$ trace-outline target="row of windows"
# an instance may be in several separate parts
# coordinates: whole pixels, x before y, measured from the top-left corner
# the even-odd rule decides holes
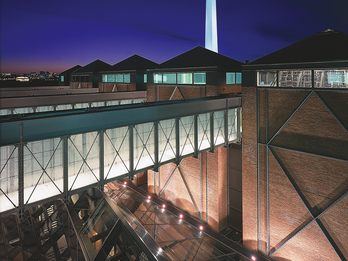
[[[130,74],[103,74],[102,77],[102,81],[105,82],[109,82],[126,83],[130,83]]]
[[[162,74],[154,74],[154,83],[179,84],[205,84],[206,82],[206,74],[204,73],[166,73]]]
[[[75,82],[89,82],[89,76],[72,76],[72,81]]]
[[[312,70],[294,70],[272,71],[259,71],[257,74],[257,80],[258,86],[264,86],[277,87],[279,84],[279,87],[312,87],[312,78],[313,76],[314,87],[319,88],[348,88],[348,69],[341,69],[339,70],[314,70],[314,75],[312,75]],[[277,75],[279,79],[277,81]]]

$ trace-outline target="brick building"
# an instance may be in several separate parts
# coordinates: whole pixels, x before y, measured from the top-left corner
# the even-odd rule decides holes
[[[154,68],[159,65],[154,62],[142,57],[138,55],[134,55],[112,66],[105,71],[101,71],[99,78],[99,92],[110,92],[127,91],[146,90],[147,84],[152,82],[152,74],[148,75],[146,70]]]
[[[107,70],[107,69],[112,66],[98,59],[94,61],[79,69],[75,71],[70,74],[70,89],[85,88],[98,88],[99,78],[99,72],[102,71]]]
[[[323,260],[348,260],[348,117],[346,112],[348,103],[348,34],[328,29],[307,38],[243,66],[243,85],[242,89],[243,121],[243,243],[246,248],[256,250],[275,260]]]
[[[162,63],[154,69],[148,71],[153,74],[153,84],[148,84],[147,88],[148,92],[148,101],[159,101],[200,97],[217,96],[221,94],[241,93],[241,66],[243,63],[220,54],[198,46]]]
[[[81,68],[83,66],[77,65],[64,71],[59,74],[59,85],[62,86],[69,86],[70,84],[70,74],[77,70]]]

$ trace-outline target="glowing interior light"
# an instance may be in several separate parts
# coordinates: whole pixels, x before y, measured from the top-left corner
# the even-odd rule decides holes
[[[184,217],[184,215],[183,214],[179,214],[179,219],[183,219]]]
[[[123,187],[126,187],[127,185],[127,181],[124,181],[123,183]]]
[[[256,257],[254,255],[253,257],[252,255],[251,260],[256,261]]]
[[[201,224],[199,227],[200,232],[201,231],[205,230],[204,229],[204,228]]]
[[[152,197],[150,196],[152,195],[148,195],[147,198],[149,200],[151,200]]]
[[[162,209],[165,209],[166,207],[166,205],[164,204],[162,204]]]

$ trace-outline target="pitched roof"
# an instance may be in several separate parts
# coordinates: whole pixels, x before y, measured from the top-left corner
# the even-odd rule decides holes
[[[291,63],[316,62],[327,61],[333,61],[348,60],[348,34],[340,32],[336,30],[331,29],[327,29],[322,31],[270,54],[262,57],[251,62],[248,64],[268,64]]]
[[[94,61],[81,68],[74,72],[73,73],[73,74],[82,73],[92,73],[107,70],[111,65],[104,62],[98,59]]]
[[[109,68],[108,67],[108,71],[130,70],[143,70],[150,69],[154,68],[158,66],[158,64],[152,61],[140,56],[135,54],[136,55],[130,56],[131,57],[125,59],[118,63],[117,63]]]
[[[198,46],[177,56],[166,61],[160,64],[159,68],[182,68],[203,67],[235,67],[240,68],[243,63],[223,55],[204,48],[199,46]]]
[[[60,74],[71,73],[83,67],[79,65],[77,65],[75,66],[70,68],[60,73]]]

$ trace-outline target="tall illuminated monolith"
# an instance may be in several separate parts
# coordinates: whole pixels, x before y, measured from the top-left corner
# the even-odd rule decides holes
[[[206,27],[205,44],[205,48],[209,49],[213,51],[218,52],[217,31],[217,19],[216,4],[216,0],[206,0]]]

